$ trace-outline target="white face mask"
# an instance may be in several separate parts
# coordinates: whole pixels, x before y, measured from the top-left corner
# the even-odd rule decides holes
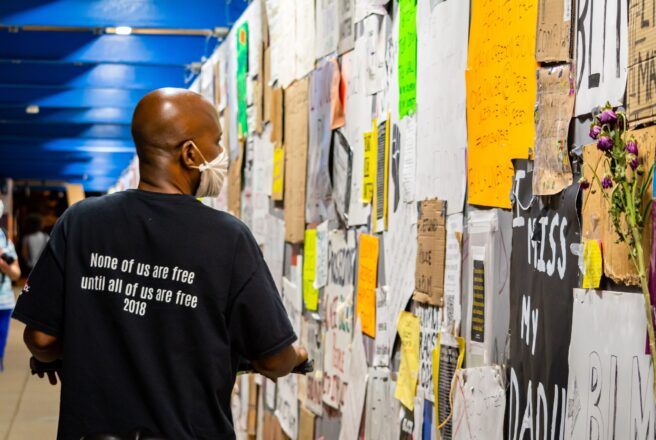
[[[199,166],[193,167],[199,170],[201,174],[200,183],[195,195],[197,197],[217,197],[220,193],[228,171],[229,159],[225,148],[215,159],[210,162],[206,160],[196,145],[192,142],[193,145],[203,159],[204,163]]]

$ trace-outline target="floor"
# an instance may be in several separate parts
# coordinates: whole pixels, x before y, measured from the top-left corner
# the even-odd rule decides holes
[[[0,439],[9,440],[56,439],[56,434],[59,403],[59,385],[53,386],[45,379],[40,379],[36,376],[31,376],[29,369],[28,362],[30,356],[22,341],[23,325],[17,321],[12,320],[4,361],[5,371],[0,374]]]

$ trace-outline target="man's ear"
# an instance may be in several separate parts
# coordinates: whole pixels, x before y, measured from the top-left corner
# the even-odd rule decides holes
[[[188,168],[193,168],[198,167],[201,161],[197,160],[199,155],[196,149],[193,141],[189,140],[183,143],[181,147],[181,160],[184,165]]]

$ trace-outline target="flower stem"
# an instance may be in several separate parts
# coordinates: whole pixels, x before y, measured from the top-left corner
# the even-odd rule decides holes
[[[637,257],[632,258],[635,266],[638,271],[643,295],[645,304],[645,309],[647,320],[647,329],[652,362],[653,376],[655,379],[653,383],[654,389],[654,396],[656,396],[656,340],[654,332],[654,328],[651,299],[645,267],[643,250],[640,229],[634,224],[631,225],[631,229],[634,239],[637,252]]]

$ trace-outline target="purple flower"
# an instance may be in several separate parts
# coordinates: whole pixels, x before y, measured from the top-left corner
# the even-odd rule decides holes
[[[601,132],[601,127],[598,125],[592,125],[590,129],[589,134],[590,138],[596,140]]]
[[[625,148],[628,153],[636,155],[638,154],[638,150],[637,143],[636,144],[635,140],[631,140],[626,144]]]
[[[599,117],[600,122],[603,124],[608,124],[613,125],[617,120],[617,116],[615,112],[611,109],[603,110]]]
[[[614,146],[614,142],[612,138],[608,136],[601,136],[598,141],[597,144],[597,148],[602,151],[607,152],[605,151],[610,151],[613,147]]]
[[[611,187],[613,183],[612,180],[612,179],[610,176],[606,175],[602,180],[601,184],[603,189],[607,189]]]
[[[631,168],[631,169],[635,171],[638,167],[639,165],[639,161],[637,158],[633,158],[633,159],[629,161],[629,165]]]
[[[580,186],[581,189],[585,190],[589,188],[590,186],[590,182],[586,179],[582,178],[579,182]]]

